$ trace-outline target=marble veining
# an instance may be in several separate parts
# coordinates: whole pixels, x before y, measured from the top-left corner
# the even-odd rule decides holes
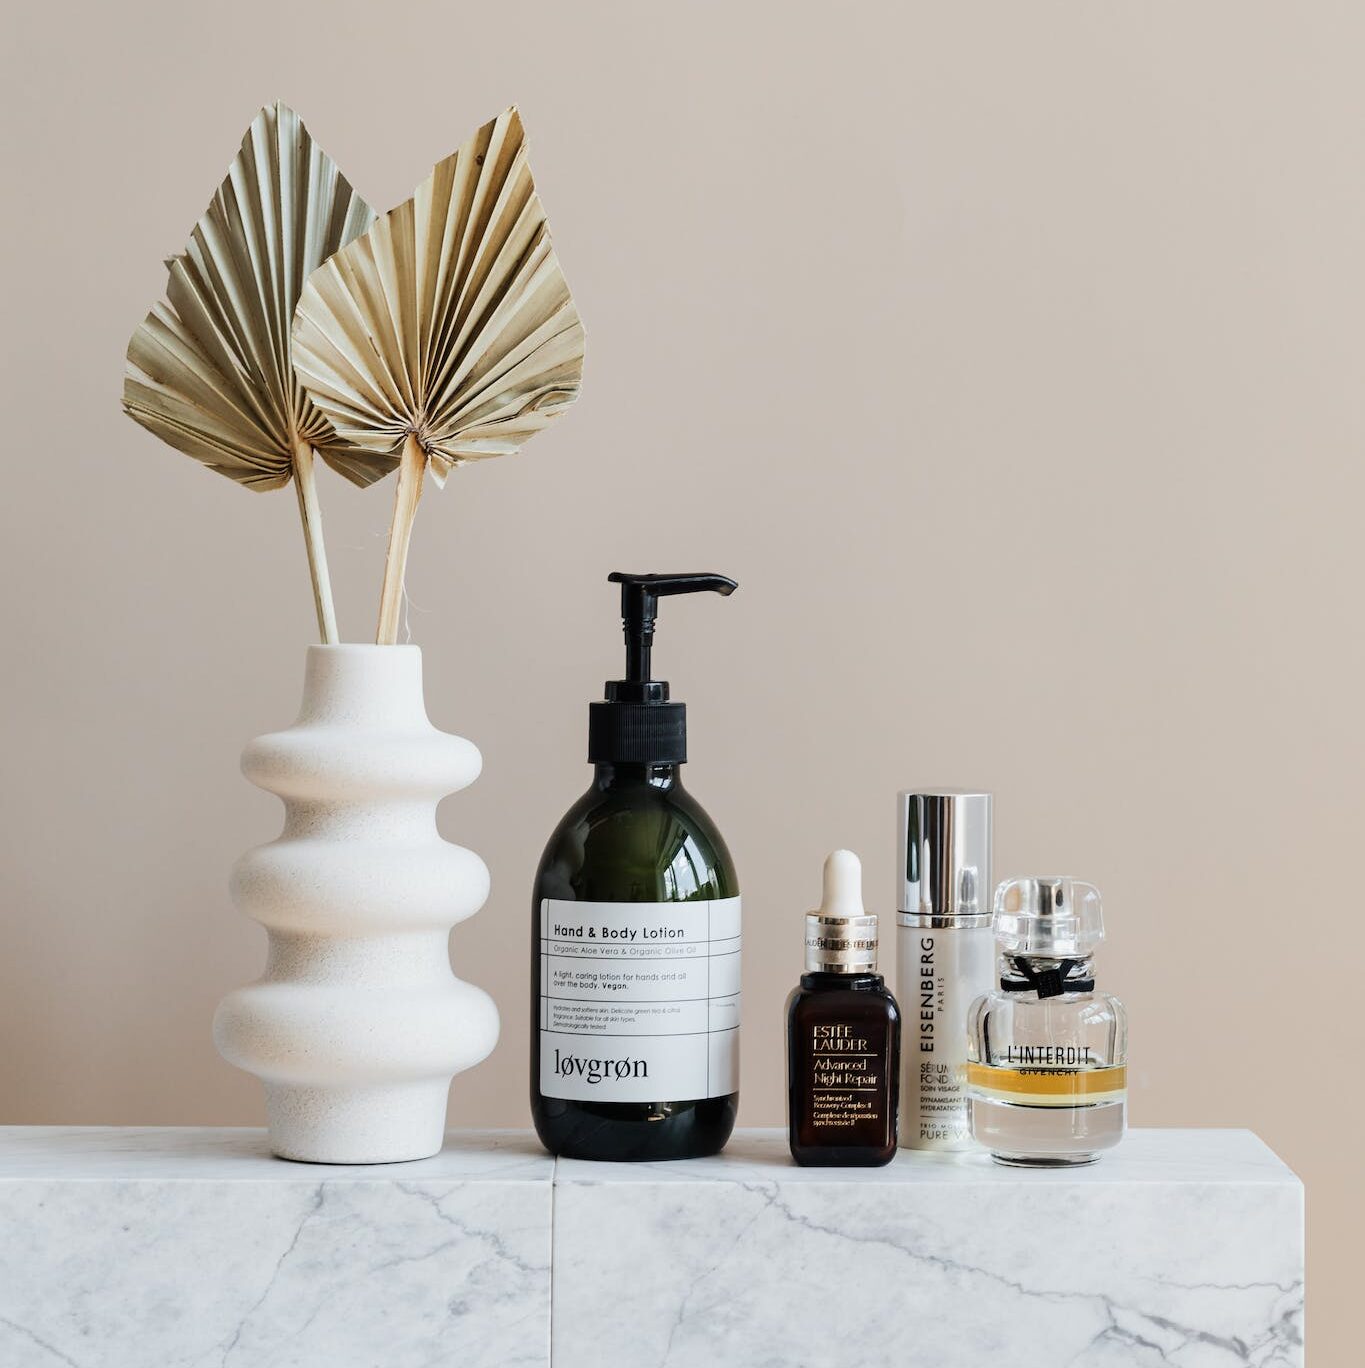
[[[0,1365],[12,1368],[381,1368],[659,1365],[749,1368],[899,1364],[954,1368],[1080,1365],[1090,1368],[1295,1368],[1303,1362],[1302,1185],[1256,1137],[1240,1131],[1137,1131],[1099,1165],[1079,1171],[1018,1173],[976,1157],[901,1155],[885,1170],[795,1169],[779,1131],[741,1131],[722,1157],[685,1164],[597,1165],[549,1159],[525,1132],[453,1132],[439,1156],[412,1164],[325,1168],[271,1158],[262,1131],[0,1127]]]
[[[548,1361],[552,1161],[517,1133],[459,1134],[433,1159],[381,1168],[326,1168],[270,1158],[264,1132],[10,1128],[0,1134],[0,1363],[7,1368],[220,1368],[469,1365],[546,1365]]]
[[[722,1156],[693,1165],[605,1166],[561,1162],[557,1167],[554,1299],[555,1363],[562,1368],[621,1362],[675,1366],[924,1364],[944,1368],[970,1365],[1222,1368],[1226,1364],[1272,1368],[1302,1364],[1302,1189],[1294,1175],[1249,1132],[1136,1132],[1101,1164],[1071,1172],[1017,1172],[978,1157],[900,1155],[888,1169],[829,1172],[784,1164],[781,1132],[747,1132]]]

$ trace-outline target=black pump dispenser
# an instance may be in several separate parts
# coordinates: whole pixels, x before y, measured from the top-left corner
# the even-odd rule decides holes
[[[658,574],[630,574],[614,571],[607,579],[621,585],[621,610],[626,648],[626,678],[606,682],[605,701],[590,704],[588,760],[592,763],[678,764],[686,761],[686,704],[669,701],[669,683],[651,678],[651,654],[659,597],[707,590],[729,596],[738,586],[734,580],[712,573]]]

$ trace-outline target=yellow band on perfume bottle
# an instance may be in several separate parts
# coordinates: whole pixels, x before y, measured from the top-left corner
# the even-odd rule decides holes
[[[1005,1068],[969,1062],[966,1069],[967,1086],[977,1095],[990,1100],[1021,1103],[1034,1106],[1071,1106],[1123,1100],[1126,1094],[1126,1067],[1121,1065],[1102,1068],[1068,1070],[1029,1068]]]

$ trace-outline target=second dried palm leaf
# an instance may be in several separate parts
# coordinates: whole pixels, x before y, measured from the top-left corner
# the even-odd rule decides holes
[[[509,108],[441,163],[413,196],[314,272],[303,289],[294,322],[294,357],[301,381],[342,440],[374,461],[377,474],[400,466],[378,632],[380,642],[394,641],[411,523],[427,470],[439,486],[455,465],[514,452],[577,398],[584,356],[583,327],[558,261],[529,167],[520,116]]]

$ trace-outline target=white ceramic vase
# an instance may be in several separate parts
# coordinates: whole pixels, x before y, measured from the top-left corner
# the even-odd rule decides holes
[[[224,998],[214,1018],[214,1040],[223,1057],[264,1082],[272,1149],[285,1158],[328,1163],[376,1163],[425,1158],[441,1148],[450,1078],[486,1058],[498,1041],[498,1013],[488,994],[452,975],[448,944],[449,929],[481,908],[488,894],[488,872],[480,857],[440,837],[434,818],[439,799],[470,784],[482,768],[475,745],[434,729],[425,712],[420,649],[413,646],[338,645],[309,647],[302,710],[293,727],[249,742],[241,765],[248,779],[285,801],[284,831],[276,841],[246,853],[234,870],[231,893],[238,909],[267,927],[269,956],[262,978]]]

